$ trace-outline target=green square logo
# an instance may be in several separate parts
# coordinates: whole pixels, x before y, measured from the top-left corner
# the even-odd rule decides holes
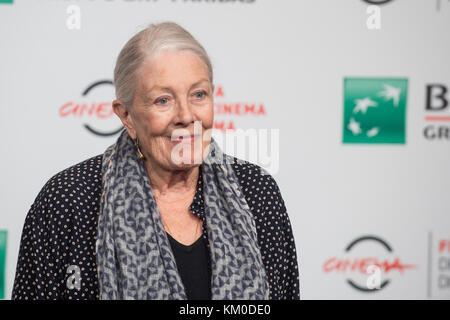
[[[0,4],[4,3],[7,4],[13,4],[13,0],[0,0]]]
[[[343,129],[343,143],[378,143],[405,144],[407,92],[407,88],[408,80],[404,78],[344,78],[344,106]]]
[[[7,235],[7,231],[3,230],[0,230],[0,299],[4,299],[5,297],[5,280],[6,260],[6,255]]]

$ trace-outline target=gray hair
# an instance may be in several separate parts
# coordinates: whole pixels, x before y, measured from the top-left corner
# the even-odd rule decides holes
[[[132,105],[136,87],[137,73],[139,69],[146,59],[150,58],[162,51],[180,51],[187,50],[197,55],[207,66],[209,79],[212,85],[213,81],[213,75],[212,66],[208,55],[202,45],[186,30],[174,22],[164,22],[157,24],[151,24],[146,28],[135,35],[128,41],[122,49],[118,57],[114,71],[114,83],[117,99],[121,100],[122,104],[127,108]]]

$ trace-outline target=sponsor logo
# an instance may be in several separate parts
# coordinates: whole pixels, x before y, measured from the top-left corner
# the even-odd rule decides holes
[[[448,88],[445,84],[439,83],[435,83],[433,84],[427,84],[425,88],[425,115],[424,119],[426,124],[423,130],[424,137],[428,140],[450,140],[450,126],[447,124],[450,123],[450,112],[449,100],[450,96]]]
[[[323,271],[328,274],[335,273],[345,275],[347,284],[354,289],[363,292],[374,292],[383,289],[389,285],[392,280],[388,277],[395,272],[403,275],[405,271],[416,267],[415,265],[405,264],[394,253],[391,245],[379,237],[369,235],[360,237],[352,241],[345,249],[345,255],[341,257],[334,256],[326,260],[323,265]],[[371,275],[367,278],[370,273]]]
[[[344,78],[344,102],[343,137],[343,143],[380,143],[405,144],[406,119],[407,85],[407,79],[399,78]]]

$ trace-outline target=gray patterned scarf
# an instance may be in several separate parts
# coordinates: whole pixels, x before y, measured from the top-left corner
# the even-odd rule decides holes
[[[108,148],[103,155],[102,176],[102,191],[96,247],[96,254],[100,295],[100,299],[187,299],[186,293],[152,192],[149,179],[132,140],[124,129],[116,143]],[[254,218],[242,193],[239,183],[231,165],[233,159],[222,152],[212,138],[209,154],[202,164],[206,227],[211,250],[212,288],[212,299],[269,299],[269,287],[257,240]]]

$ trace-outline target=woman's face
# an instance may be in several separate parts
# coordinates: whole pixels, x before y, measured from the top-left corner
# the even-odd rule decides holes
[[[207,152],[210,141],[210,130],[213,124],[213,86],[210,82],[206,64],[196,55],[188,51],[182,51],[176,52],[164,51],[146,61],[138,72],[137,84],[133,104],[125,115],[120,116],[132,138],[138,138],[140,148],[147,160],[167,170],[175,170],[194,166],[200,164]]]

